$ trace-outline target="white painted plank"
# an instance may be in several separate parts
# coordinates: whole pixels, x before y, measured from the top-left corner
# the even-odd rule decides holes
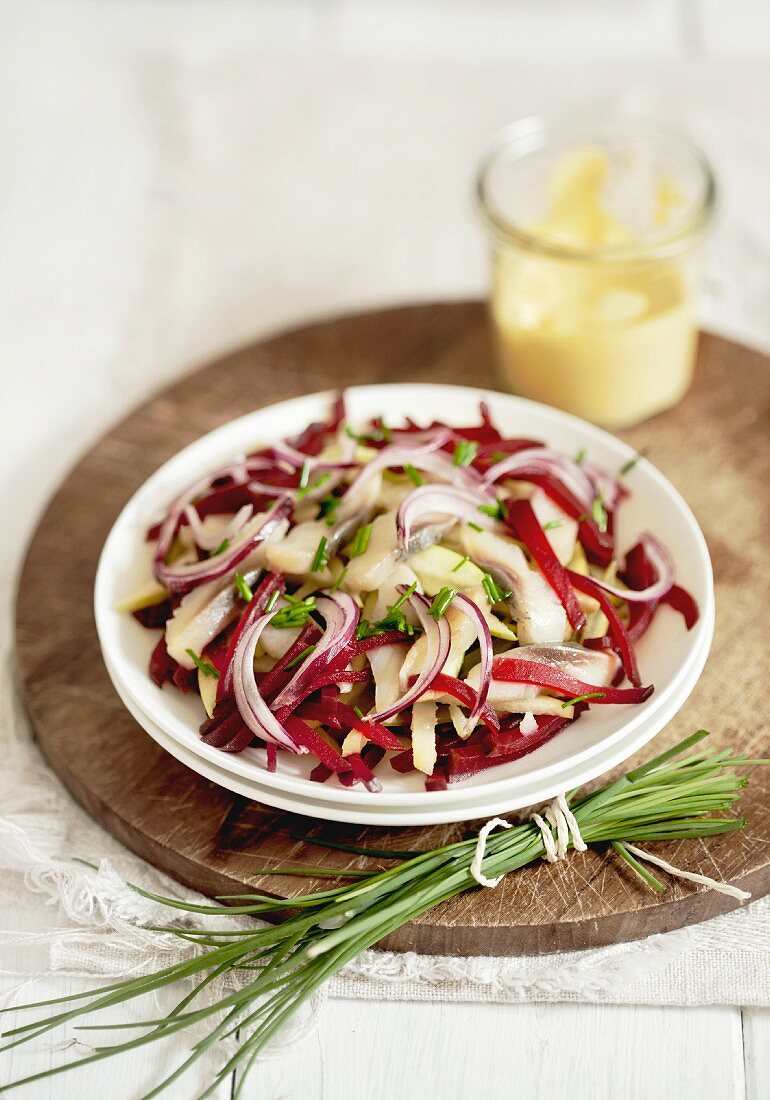
[[[20,1100],[64,1100],[69,1097],[90,1098],[110,1094],[110,1100],[137,1100],[173,1071],[187,1057],[189,1046],[182,1036],[147,1045],[137,1050],[35,1082],[19,1090]],[[86,1044],[103,1045],[118,1043],[138,1034],[134,1031],[94,1032],[76,1031],[70,1023],[23,1046],[3,1052],[0,1091],[12,1081],[52,1069],[66,1062],[87,1056],[91,1048]],[[214,1077],[221,1063],[210,1057],[202,1059],[162,1094],[170,1100],[187,1100],[203,1091]],[[83,980],[56,977],[38,982],[24,990],[22,1000],[39,1000],[61,996],[90,988],[93,984]],[[99,1022],[124,1023],[156,1015],[157,1008],[148,997],[141,1006],[121,1006]],[[2,1017],[2,1028],[9,1030],[58,1011],[54,1005],[47,1009],[24,1012],[12,1011]],[[214,1100],[227,1100],[231,1093],[231,1077],[212,1094]],[[19,983],[4,978],[0,983],[0,998]]]
[[[482,1097],[486,1100],[509,1100],[513,1095],[539,1100],[570,1096],[570,1100],[594,1100],[598,1097],[622,1097],[626,1100],[659,1100],[664,1095],[683,1100],[743,1100],[743,1071],[740,1042],[740,1011],[736,1008],[653,1008],[582,1005],[471,1005],[438,1003],[359,1003],[335,1000],[327,1002],[318,1030],[289,1053],[260,1064],[253,1072],[244,1095],[272,1100],[393,1100],[451,1100],[462,1097]]]
[[[548,4],[537,0],[487,0],[482,4],[469,0],[418,0],[337,0],[329,41],[346,50],[401,56],[533,59],[601,59],[671,57],[681,53],[681,27],[677,5],[669,0],[625,0],[621,3],[598,0],[549,0]]]
[[[695,0],[701,48],[705,54],[720,57],[746,56],[767,58],[770,53],[770,8],[765,0]]]
[[[744,1054],[746,1085],[746,1100],[765,1100],[770,1092],[770,1009],[744,1009],[742,1013]]]
[[[69,978],[53,972],[40,980],[30,980],[20,989],[24,974],[45,974],[50,964],[45,936],[62,925],[61,913],[26,895],[32,907],[23,913],[4,904],[0,909],[0,928],[8,939],[3,942],[0,963],[0,1004],[3,1008],[94,989],[101,983],[97,979]],[[61,1100],[74,1096],[86,1100],[100,1095],[110,1081],[111,1100],[136,1100],[174,1070],[188,1056],[192,1040],[183,1033],[178,1037],[146,1045],[138,1050],[39,1081],[19,1091],[19,1096],[43,1100]],[[76,1029],[87,1022],[85,1018],[64,1025],[39,1038],[4,1053],[0,1059],[0,1089],[9,1082],[87,1056],[91,1046],[118,1044],[142,1033],[138,1031],[89,1032]],[[190,987],[170,990],[110,1009],[110,1016],[93,1015],[89,1022],[122,1024],[165,1015]],[[226,1059],[223,1055],[207,1055],[163,1094],[171,1100],[188,1100],[206,1088]],[[72,1005],[49,1006],[40,1010],[9,1010],[0,1017],[0,1031],[5,1032],[76,1006]],[[214,1094],[214,1100],[226,1100],[231,1094],[230,1076]],[[39,943],[23,944],[14,942],[15,934],[28,933],[39,936]]]

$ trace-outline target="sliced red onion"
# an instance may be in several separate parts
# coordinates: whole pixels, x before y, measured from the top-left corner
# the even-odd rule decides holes
[[[614,511],[627,492],[615,477],[599,467],[586,463],[581,467],[594,488],[594,497],[599,496],[609,511]]]
[[[421,594],[413,593],[409,598],[408,602],[416,614],[423,629],[428,648],[422,670],[411,687],[398,699],[384,710],[370,716],[370,721],[379,722],[388,719],[414,703],[428,690],[432,681],[444,666],[449,655],[451,640],[451,633],[448,621],[442,614],[437,621],[430,613],[431,601]],[[399,584],[398,589],[401,594],[409,590],[404,586]]]
[[[207,532],[194,504],[189,504],[183,509],[196,545],[202,550],[211,551],[215,549],[226,539],[231,542],[253,516],[253,504],[246,504],[237,512],[226,526],[218,531]]]
[[[285,441],[282,441],[273,445],[272,449],[275,456],[287,464],[293,469],[300,469],[305,463],[312,464],[318,461],[317,459],[307,455],[298,450]]]
[[[675,568],[674,563],[666,547],[654,536],[645,532],[639,539],[639,543],[643,546],[647,560],[657,573],[657,580],[644,589],[636,590],[618,587],[598,578],[591,578],[595,584],[606,592],[628,603],[647,602],[663,598],[675,584]]]
[[[256,469],[265,470],[275,468],[275,461],[260,456],[238,456],[226,465],[215,470],[197,481],[176,497],[168,507],[165,517],[161,522],[156,549],[156,559],[164,560],[167,554],[187,505],[193,501],[211,487],[216,481],[226,478],[231,479],[234,484],[242,484],[249,481],[250,473]]]
[[[304,491],[301,498],[297,488],[272,485],[254,480],[248,481],[248,488],[253,492],[260,495],[277,497],[286,496],[296,503],[302,500],[312,501],[327,495],[341,482],[344,476],[344,470],[334,466],[336,472],[321,480],[319,484]]]
[[[475,726],[486,702],[488,696],[492,671],[493,647],[492,639],[488,623],[482,611],[474,601],[464,594],[458,592],[454,598],[452,606],[457,608],[470,619],[476,629],[479,643],[480,669],[479,687],[476,701],[464,725],[467,732],[471,732]]]
[[[307,464],[307,468],[312,471],[317,472],[348,470],[360,464],[355,461],[356,440],[346,436],[343,445],[343,458],[339,461],[331,461],[307,455],[283,441],[273,446],[273,452],[277,459],[287,464],[293,469],[300,469]]]
[[[244,471],[244,475],[241,480],[247,480],[249,474],[259,470],[270,470],[274,471],[277,467],[288,474],[292,471],[293,467],[286,468],[287,464],[280,461],[280,459],[268,457],[264,455],[251,455],[239,459],[237,463],[234,467],[235,471],[239,468]]]
[[[232,663],[233,689],[238,710],[243,720],[250,730],[263,741],[281,746],[296,754],[307,753],[307,748],[297,743],[275,716],[259,691],[254,673],[254,658],[256,647],[262,632],[277,612],[273,611],[256,620],[242,635],[235,650]]]
[[[547,448],[530,448],[508,456],[490,468],[484,476],[484,485],[488,487],[504,477],[516,479],[517,475],[523,478],[527,473],[555,477],[573,494],[585,511],[590,513],[593,502],[596,497],[596,490],[590,479],[579,465],[560,453]]]
[[[352,596],[341,591],[327,596],[317,598],[315,607],[326,623],[324,632],[311,655],[304,661],[290,681],[273,700],[271,706],[274,711],[292,710],[307,693],[308,687],[329,664],[354,638],[360,614],[358,606]],[[346,682],[345,673],[340,672],[340,682]]]
[[[291,501],[285,496],[275,502],[261,518],[261,522],[253,529],[248,526],[237,536],[232,545],[220,554],[202,561],[180,564],[166,564],[161,549],[162,542],[159,540],[154,563],[155,578],[173,593],[185,592],[204,582],[214,580],[229,572],[266,538],[274,532],[279,523],[285,522],[291,511]]]
[[[455,466],[450,455],[439,453],[441,447],[453,437],[449,430],[437,434],[430,442],[417,446],[408,446],[404,444],[392,444],[384,448],[362,468],[345,493],[340,514],[344,516],[359,506],[360,500],[369,481],[380,472],[391,467],[403,467],[408,465],[446,481],[468,489],[477,489],[489,497],[490,491],[484,488],[479,473],[472,468]]]
[[[479,510],[480,505],[489,504],[489,498],[478,491],[455,486],[425,485],[417,488],[404,499],[397,512],[396,525],[399,543],[405,553],[409,551],[411,536],[417,522],[422,517],[428,515],[450,516],[458,521],[473,522],[488,529],[497,526],[494,518]]]
[[[254,493],[259,495],[278,498],[285,496],[293,501],[296,497],[296,489],[284,486],[273,485],[265,483],[253,479],[248,481],[247,488]]]
[[[199,496],[218,478],[232,476],[232,465],[215,472],[196,482],[175,498],[169,506],[165,516],[161,523],[156,546],[156,562],[164,560],[169,550],[188,502]]]

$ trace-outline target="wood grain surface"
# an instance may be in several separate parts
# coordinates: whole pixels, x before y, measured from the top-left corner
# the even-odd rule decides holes
[[[260,877],[260,871],[276,865],[362,866],[364,861],[294,840],[297,833],[399,849],[436,846],[473,832],[472,824],[414,829],[357,828],[292,816],[246,800],[199,777],[162,751],[135,723],[115,694],[101,660],[92,614],[92,588],[99,551],[126,500],[156,467],[197,436],[254,408],[306,392],[367,382],[428,381],[495,386],[493,360],[485,310],[479,302],[461,302],[407,307],[320,322],[261,341],[196,370],[140,407],[114,428],[72,469],[49,504],[30,545],[20,580],[17,608],[17,660],[20,683],[41,749],[52,768],[87,811],[124,844],[182,882],[211,895],[249,888],[287,895],[318,887],[321,881]],[[654,743],[656,752],[700,726],[713,730],[712,742],[768,756],[767,513],[769,481],[770,362],[759,354],[711,335],[702,336],[695,385],[681,406],[622,435],[632,446],[649,448],[651,459],[684,494],[705,532],[714,563],[717,591],[717,629],[708,668],[682,711]],[[676,881],[662,898],[644,888],[615,855],[590,851],[554,867],[543,864],[509,875],[495,891],[477,891],[449,902],[387,938],[382,947],[431,953],[482,954],[539,953],[623,941],[693,923],[734,907],[732,899]],[[759,895],[770,892],[770,768],[757,770],[740,808],[751,820],[746,831],[706,840],[657,845],[656,849],[680,866],[737,882]]]

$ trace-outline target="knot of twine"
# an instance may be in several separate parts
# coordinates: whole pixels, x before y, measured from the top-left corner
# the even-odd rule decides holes
[[[562,792],[539,813],[534,811],[529,818],[540,830],[545,851],[543,857],[548,863],[555,863],[566,857],[571,845],[576,851],[586,851],[588,847],[581,834],[578,823]],[[661,858],[645,851],[634,845],[624,842],[624,847],[639,859],[658,867],[671,875],[702,885],[742,901],[748,900],[752,894],[731,884],[718,881],[707,876],[677,868]],[[491,879],[483,875],[482,868],[488,836],[497,827],[508,829],[513,827],[511,823],[496,816],[480,829],[473,859],[470,868],[472,876],[481,887],[494,888],[505,878],[505,873]]]

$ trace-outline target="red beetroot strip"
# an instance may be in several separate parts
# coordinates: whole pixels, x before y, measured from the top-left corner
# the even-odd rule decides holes
[[[606,567],[614,556],[614,540],[612,534],[612,516],[609,512],[607,530],[602,532],[593,517],[587,514],[573,495],[554,477],[536,472],[530,472],[525,468],[516,471],[515,478],[536,484],[565,512],[579,523],[578,538],[589,560],[598,565]]]
[[[294,674],[294,668],[287,668],[299,655],[311,645],[315,644],[321,636],[321,629],[313,622],[309,622],[301,631],[294,643],[287,651],[265,675],[259,683],[260,694],[266,699],[277,694],[287,684]]]
[[[646,701],[654,691],[654,686],[624,688],[598,687],[566,674],[559,669],[536,662],[518,658],[500,657],[493,661],[493,679],[509,682],[530,684],[543,687],[569,697],[574,697],[601,692],[602,696],[592,699],[593,704],[634,704]]]
[[[188,693],[197,689],[197,669],[188,670],[179,665],[167,652],[165,636],[161,636],[151,655],[149,663],[149,674],[154,683],[161,688],[168,682],[172,683],[183,692]]]
[[[167,621],[171,616],[174,609],[170,598],[166,598],[153,605],[132,612],[133,617],[146,629],[164,629]]]
[[[201,739],[207,744],[223,751],[236,752],[242,751],[254,740],[254,734],[245,724],[232,699],[226,699],[216,704],[213,715],[201,724],[200,731]]]
[[[335,747],[330,744],[323,735],[300,719],[295,716],[289,716],[283,722],[284,727],[297,742],[305,747],[325,765],[336,773],[345,772],[351,770],[351,766]]]
[[[384,725],[359,717],[354,709],[338,700],[327,701],[323,700],[318,703],[305,703],[301,708],[301,718],[318,721],[338,730],[351,729],[361,733],[370,741],[384,749],[400,752],[404,749],[401,740]]]
[[[327,669],[314,677],[311,683],[307,684],[298,698],[289,705],[281,707],[274,711],[279,722],[284,723],[286,717],[294,713],[310,696],[323,687],[337,684],[341,682],[347,684],[362,682],[366,683],[372,678],[370,669],[338,671]]]
[[[371,748],[367,754],[366,762],[361,754],[353,753],[344,758],[350,765],[351,771],[339,775],[340,782],[346,786],[351,786],[356,782],[362,782],[371,793],[378,793],[382,788],[381,782],[373,775],[370,765],[377,764],[384,754],[384,750],[374,745],[373,750],[374,756]]]
[[[335,774],[333,770],[329,768],[324,764],[319,762],[312,770],[309,777],[311,781],[323,783],[334,774]]]
[[[324,423],[320,422],[312,423],[299,435],[287,441],[289,445],[309,456],[316,456],[320,453],[327,438],[335,434],[340,425],[346,418],[346,413],[343,392],[336,395],[329,421]]]
[[[568,571],[561,565],[540,525],[529,501],[524,499],[510,499],[505,502],[505,521],[514,534],[525,546],[550,586],[561,601],[573,630],[577,631],[585,627],[586,617],[575,595]]]
[[[450,747],[448,759],[448,772],[449,782],[455,782],[494,766],[521,758],[546,743],[575,719],[541,716],[536,719],[538,726],[537,730],[530,734],[522,734],[517,727],[509,732],[492,751],[486,753],[476,745],[464,744]]]
[[[468,685],[456,678],[443,673],[438,673],[429,686],[429,690],[439,692],[450,695],[470,709],[476,704],[477,692]],[[499,730],[500,723],[497,714],[489,704],[484,704],[480,716],[485,725],[492,730]]]
[[[570,583],[579,590],[596,599],[609,624],[609,635],[620,658],[626,674],[631,683],[637,687],[641,686],[641,681],[635,654],[631,640],[609,596],[591,578],[569,571],[568,575]]]
[[[623,570],[619,575],[621,579],[628,587],[638,591],[653,584],[657,579],[657,572],[647,558],[643,544],[638,543],[627,552]],[[691,630],[700,617],[697,604],[690,594],[678,585],[674,585],[658,602],[667,604],[682,615],[687,629]]]
[[[433,775],[426,782],[426,789],[443,789],[441,781],[455,782],[484,770],[519,758],[537,749],[578,718],[585,706],[577,705],[575,717],[571,719],[552,716],[540,716],[536,718],[538,728],[532,734],[523,734],[520,730],[521,717],[507,719],[507,729],[491,732],[479,738],[474,734],[472,738],[466,741],[456,738],[442,745],[439,741],[438,763]],[[402,775],[415,771],[412,756],[412,750],[408,749],[390,759],[390,766]]]
[[[419,425],[407,416],[407,426],[402,428],[394,428],[389,430],[391,436],[398,442],[402,437],[408,438],[411,434],[428,432],[434,430],[449,429],[453,434],[453,440],[443,448],[451,453],[454,448],[454,439],[463,439],[489,445],[496,444],[503,442],[499,432],[492,422],[490,412],[485,402],[480,402],[479,408],[481,421],[478,425],[460,428],[435,420],[426,427]],[[372,420],[372,426],[376,429],[383,430],[384,426],[381,416]],[[386,445],[387,439],[372,444],[376,447]],[[527,442],[527,446],[532,445],[536,446],[541,444]]]
[[[499,460],[500,456],[507,456],[517,453],[522,450],[536,448],[545,446],[542,441],[524,438],[509,438],[481,444],[474,463],[477,467],[485,469]]]

